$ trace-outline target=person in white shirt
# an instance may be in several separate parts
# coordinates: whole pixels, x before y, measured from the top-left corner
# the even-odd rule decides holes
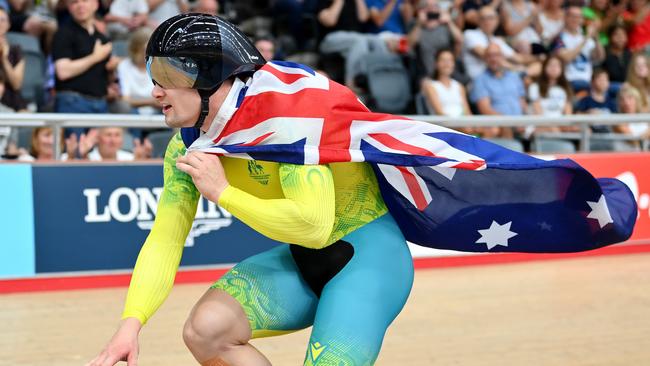
[[[124,132],[123,128],[117,127],[101,127],[103,128],[89,130],[87,134],[82,134],[78,140],[74,134],[66,139],[66,151],[75,153],[72,159],[78,159],[94,161],[130,161],[151,158],[152,146],[147,138],[141,143],[139,139],[134,139],[134,149],[133,153],[121,149],[124,141]],[[70,156],[66,153],[61,155],[61,160],[69,160]]]
[[[559,57],[551,55],[544,61],[542,73],[536,82],[530,85],[528,89],[528,97],[531,103],[531,110],[533,114],[548,116],[559,116],[567,114],[572,114],[572,92],[571,87],[564,74],[564,65],[562,61]]]
[[[546,46],[550,46],[554,39],[557,37],[564,27],[564,22],[565,16],[563,6],[565,0],[547,0],[540,3],[542,9],[538,15],[539,33],[542,39],[542,43]]]
[[[189,11],[189,4],[187,0],[147,0],[150,11],[149,16],[149,25],[152,27],[156,27],[165,20],[181,13],[185,13]]]
[[[467,100],[466,91],[462,84],[451,78],[455,67],[455,58],[453,52],[448,49],[441,49],[435,56],[435,65],[433,79],[427,78],[422,79],[421,92],[424,96],[430,111],[438,115],[442,115],[452,117],[457,117],[465,115],[471,115],[471,111]],[[475,132],[473,128],[461,128],[461,132],[472,134]]]
[[[561,32],[556,41],[554,47],[555,53],[567,64],[565,74],[572,86],[573,91],[577,93],[590,90],[590,82],[593,71],[593,64],[600,62],[605,59],[605,53],[604,49],[597,39],[598,33],[597,28],[592,24],[587,27],[586,34],[583,34],[582,29],[584,19],[581,7],[572,5],[568,7],[566,14],[565,25],[565,29]]]
[[[136,158],[133,153],[121,149],[124,141],[124,133],[122,128],[108,127],[100,128],[97,137],[97,143],[94,149],[93,149],[87,154],[86,158],[91,161],[132,161]]]
[[[528,87],[528,99],[530,102],[530,110],[531,114],[554,117],[571,114],[573,113],[572,101],[573,93],[570,85],[564,74],[564,65],[561,59],[555,55],[551,55],[543,63],[542,73],[537,80]],[[538,126],[530,125],[518,130],[523,138],[528,139],[536,132],[575,132],[580,129],[576,126]]]
[[[207,14],[214,15],[218,15],[219,11],[219,2],[216,0],[195,0],[192,6],[192,12]]]
[[[118,64],[117,71],[117,75],[119,82],[121,95],[124,101],[128,103],[138,114],[149,115],[155,114],[160,112],[160,106],[151,95],[153,89],[153,85],[146,71],[145,56],[145,49],[148,41],[151,34],[151,30],[147,28],[141,28],[131,35],[128,47],[129,57],[124,59]]]
[[[138,28],[147,24],[148,18],[149,7],[146,0],[115,0],[111,3],[108,14],[104,18],[107,24],[107,29],[109,36],[112,40],[122,39],[126,39],[130,33]]]
[[[463,49],[463,60],[467,74],[472,80],[483,73],[486,69],[486,65],[484,59],[484,54],[487,47],[490,43],[497,44],[506,60],[505,64],[506,68],[512,71],[526,72],[531,76],[537,74],[540,68],[540,64],[535,56],[529,55],[523,55],[516,52],[507,44],[503,38],[494,35],[499,23],[497,12],[491,6],[484,6],[479,11],[479,28],[467,30],[463,33],[464,38]]]
[[[17,148],[15,143],[17,136],[17,130],[7,126],[0,126],[0,160],[2,160],[4,155],[11,156],[16,155]],[[5,92],[5,75],[0,72],[0,100]],[[8,114],[15,113],[13,109],[1,103],[0,104],[0,113],[4,114]]]
[[[539,10],[536,4],[528,0],[508,0],[503,3],[501,10],[501,16],[503,20],[503,27],[507,36],[511,38],[513,42],[523,42],[529,45],[536,44],[541,44],[541,38],[538,31],[540,29],[538,17]]]

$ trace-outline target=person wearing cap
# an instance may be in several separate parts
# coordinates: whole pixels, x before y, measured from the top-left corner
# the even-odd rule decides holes
[[[413,263],[406,241],[383,200],[372,168],[366,162],[304,165],[223,157],[196,151],[198,147],[212,143],[235,117],[251,113],[259,115],[264,111],[247,109],[241,99],[254,96],[255,76],[286,68],[302,71],[301,65],[277,62],[267,64],[250,40],[231,24],[215,16],[187,14],[174,17],[161,24],[152,34],[146,52],[147,68],[154,84],[152,95],[160,102],[167,126],[182,129],[169,143],[164,161],[164,189],[159,202],[155,223],[138,256],[128,293],[120,327],[101,353],[87,365],[113,365],[123,359],[130,366],[137,364],[139,331],[155,312],[170,292],[188,233],[192,224],[200,194],[224,208],[259,233],[285,244],[243,260],[210,287],[191,312],[183,330],[183,339],[196,360],[203,366],[270,365],[270,361],[248,342],[254,338],[284,334],[313,326],[305,360],[305,365],[370,365],[376,360],[387,328],[404,306],[413,282]],[[219,243],[215,250],[227,250],[228,245],[246,245],[242,243]],[[325,77],[310,72],[317,80],[328,81]]]

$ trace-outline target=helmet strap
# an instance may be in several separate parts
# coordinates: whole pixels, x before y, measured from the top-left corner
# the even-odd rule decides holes
[[[197,121],[194,126],[194,128],[199,129],[203,126],[205,119],[209,113],[209,99],[212,94],[219,88],[217,87],[210,90],[199,89],[197,90],[201,98],[201,109],[199,117]]]

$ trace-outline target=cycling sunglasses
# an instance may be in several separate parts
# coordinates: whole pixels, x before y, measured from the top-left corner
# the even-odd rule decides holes
[[[150,56],[146,60],[146,64],[147,72],[153,83],[165,89],[184,88],[195,88],[200,81],[199,68],[195,61],[190,58],[182,57],[172,57]]]

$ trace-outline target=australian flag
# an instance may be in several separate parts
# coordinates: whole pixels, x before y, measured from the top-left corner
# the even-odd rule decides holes
[[[241,90],[234,115],[221,128],[217,137],[205,144],[193,144],[189,149],[244,158],[298,164],[325,164],[333,162],[367,162],[374,168],[384,200],[408,241],[428,247],[471,252],[574,252],[588,250],[623,241],[631,236],[637,215],[636,202],[630,190],[620,181],[610,178],[597,179],[576,163],[567,159],[547,161],[509,150],[489,142],[432,124],[391,115],[370,112],[351,91],[302,65],[273,61],[259,69]]]

